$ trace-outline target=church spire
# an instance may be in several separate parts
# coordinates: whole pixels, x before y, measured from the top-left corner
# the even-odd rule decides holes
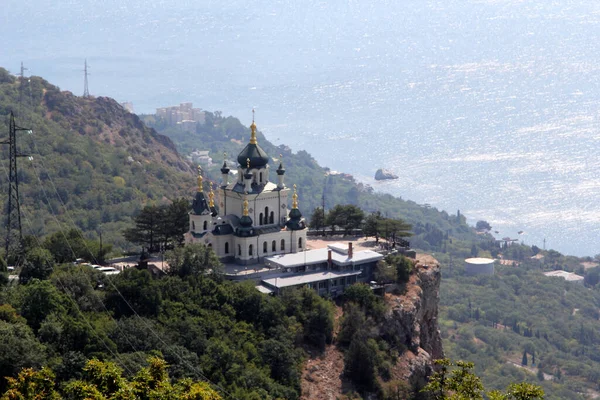
[[[203,184],[202,169],[200,165],[198,165],[197,170],[198,174],[197,181],[197,192],[203,192]]]
[[[255,112],[254,107],[252,111],[253,115],[253,118],[251,126],[250,125],[251,131],[251,135],[250,142],[248,143],[256,145],[257,144],[256,133],[256,125],[254,120]]]
[[[292,205],[292,209],[298,209],[298,202],[297,187],[295,183],[293,186],[294,190],[294,193],[292,197],[293,200]]]
[[[243,216],[248,217],[249,215],[248,202],[247,198],[244,198],[243,207]]]
[[[215,196],[212,185],[210,185],[209,200],[209,206],[210,208],[214,208],[214,196]]]

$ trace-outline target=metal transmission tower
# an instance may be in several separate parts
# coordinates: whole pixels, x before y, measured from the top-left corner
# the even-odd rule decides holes
[[[22,109],[23,91],[24,75],[24,71],[29,69],[24,67],[23,62],[21,62],[21,64],[19,76],[19,117],[22,117]]]
[[[21,222],[20,203],[18,183],[17,157],[28,156],[17,152],[16,139],[16,131],[27,131],[31,133],[29,129],[18,127],[15,122],[14,114],[11,111],[9,126],[9,137],[7,141],[0,142],[3,145],[9,144],[9,180],[8,197],[7,220],[7,226],[5,248],[5,257],[8,262],[18,265],[21,265],[22,235]]]
[[[89,76],[88,70],[87,59],[85,59],[84,66],[84,90],[83,97],[90,97],[88,86],[88,74]]]

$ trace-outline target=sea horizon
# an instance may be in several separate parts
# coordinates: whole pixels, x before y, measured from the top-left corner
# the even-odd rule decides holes
[[[455,214],[458,209],[474,224],[479,219],[487,220],[498,233],[540,247],[553,248],[565,254],[584,256],[600,253],[600,212],[594,205],[600,203],[600,160],[594,157],[600,138],[598,78],[600,45],[595,38],[600,28],[600,5],[582,0],[557,1],[475,0],[380,2],[310,1],[301,5],[285,1],[182,2],[169,0],[149,4],[140,0],[124,3],[112,0],[98,4],[90,0],[22,4],[16,0],[8,0],[0,32],[12,44],[0,54],[0,65],[17,74],[21,60],[28,69],[24,75],[37,75],[80,96],[83,92],[83,62],[90,64],[89,93],[132,102],[137,113],[153,113],[157,108],[188,101],[204,109],[238,117],[247,126],[251,120],[251,109],[255,108],[258,127],[272,143],[289,145],[294,151],[307,150],[321,165],[356,176],[359,181],[391,194]],[[399,180],[374,183],[373,176],[377,168],[388,168],[399,176]]]

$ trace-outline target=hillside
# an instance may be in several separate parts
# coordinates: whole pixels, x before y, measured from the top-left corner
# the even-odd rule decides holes
[[[101,230],[105,242],[113,243],[118,249],[132,246],[121,238],[121,230],[129,225],[130,217],[149,202],[161,203],[190,193],[194,184],[190,165],[179,155],[170,139],[145,126],[136,115],[127,112],[115,100],[104,97],[79,97],[59,89],[41,78],[33,76],[24,80],[21,95],[18,81],[4,69],[0,68],[0,93],[1,141],[7,137],[9,112],[15,112],[17,125],[33,129],[33,135],[18,133],[18,147],[20,152],[30,154],[34,159],[19,158],[19,172],[24,234],[43,235],[57,230],[75,225],[91,237],[97,238]],[[8,165],[8,146],[2,146],[1,153],[2,176],[6,176]],[[6,186],[1,185],[0,202],[6,204]]]
[[[546,277],[541,272],[556,267],[543,258],[521,262],[517,268],[510,265],[497,267],[495,276],[469,277],[464,275],[461,267],[445,272],[441,287],[440,328],[442,332],[444,349],[448,357],[475,362],[475,372],[482,377],[486,386],[498,388],[515,381],[527,380],[543,386],[548,399],[572,399],[593,398],[598,395],[598,382],[600,367],[599,331],[600,327],[598,307],[600,303],[600,293],[597,288],[587,287],[558,278]],[[527,351],[527,365],[522,368],[523,353]]]

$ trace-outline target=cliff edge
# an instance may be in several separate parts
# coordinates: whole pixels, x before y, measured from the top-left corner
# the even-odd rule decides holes
[[[437,321],[439,302],[439,291],[441,276],[439,262],[429,255],[419,254],[410,278],[403,289],[401,295],[388,293],[385,296],[386,310],[384,318],[377,326],[378,334],[389,343],[393,343],[401,351],[391,370],[390,382],[402,382],[408,390],[416,394],[426,385],[428,378],[433,371],[433,360],[444,357],[440,332]],[[332,400],[354,398],[347,395],[357,389],[344,375],[344,353],[335,343],[327,346],[323,353],[310,355],[302,371],[302,400]],[[337,307],[336,320],[339,321],[342,316],[342,307]],[[418,395],[420,399],[427,396]]]
[[[439,263],[432,256],[419,254],[417,258],[415,269],[407,284],[405,293],[401,295],[386,295],[386,301],[388,308],[384,321],[381,325],[381,334],[406,346],[406,350],[402,353],[393,369],[393,379],[405,382],[415,391],[419,391],[427,382],[428,377],[433,371],[433,360],[444,357],[440,332],[438,324],[439,291],[441,276]]]

